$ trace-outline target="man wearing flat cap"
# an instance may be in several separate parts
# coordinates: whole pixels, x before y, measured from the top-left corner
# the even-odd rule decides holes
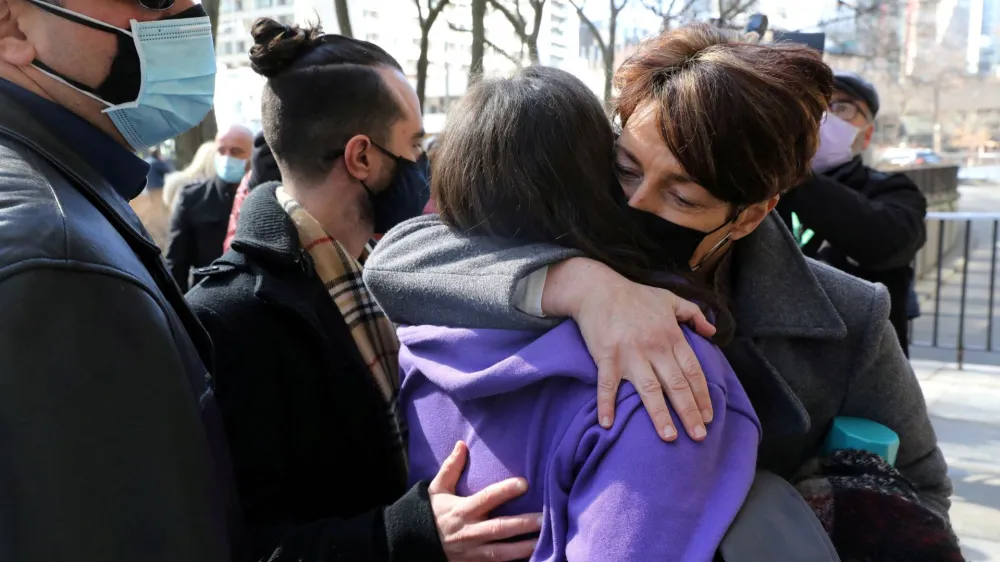
[[[864,165],[861,154],[870,144],[874,131],[874,121],[879,109],[879,98],[874,86],[856,74],[835,71],[835,92],[820,131],[820,146],[812,163],[813,175],[803,184],[789,191],[778,204],[778,211],[799,242],[804,254],[863,279],[885,285],[891,296],[890,320],[895,329],[904,352],[908,355],[907,302],[913,277],[912,261],[926,239],[925,223],[926,199],[915,184],[905,175],[883,173]]]

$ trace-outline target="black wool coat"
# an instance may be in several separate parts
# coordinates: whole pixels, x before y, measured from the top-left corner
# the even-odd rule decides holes
[[[204,278],[187,296],[188,302],[211,335],[215,350],[214,383],[231,448],[236,481],[255,560],[278,562],[445,560],[425,483],[405,489],[406,477],[393,462],[390,428],[381,397],[343,319],[300,245],[295,226],[276,200],[274,183],[253,190],[244,203],[231,250],[210,266],[196,272]]]

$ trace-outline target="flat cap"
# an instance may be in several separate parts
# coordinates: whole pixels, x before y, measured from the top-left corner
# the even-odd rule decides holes
[[[834,81],[836,89],[845,93],[858,100],[865,102],[871,111],[873,117],[877,115],[879,110],[880,105],[878,93],[873,85],[859,75],[853,72],[841,71],[834,71]]]

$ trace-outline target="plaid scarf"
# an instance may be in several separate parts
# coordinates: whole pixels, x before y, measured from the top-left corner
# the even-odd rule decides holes
[[[386,419],[392,440],[391,449],[405,476],[407,470],[406,447],[406,427],[399,408],[399,369],[398,362],[399,344],[393,325],[381,310],[363,282],[362,275],[362,264],[371,251],[371,245],[366,246],[359,260],[354,259],[301,205],[285,192],[281,186],[276,189],[277,200],[296,226],[301,246],[312,258],[315,270],[340,312],[384,402]]]
[[[922,505],[912,484],[894,468],[877,455],[858,450],[838,450],[826,456],[810,461],[792,482],[816,514],[844,562],[960,562],[964,560],[956,537],[946,519]]]

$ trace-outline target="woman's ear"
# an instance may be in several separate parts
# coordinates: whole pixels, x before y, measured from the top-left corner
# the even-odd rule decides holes
[[[775,195],[770,199],[747,207],[740,215],[737,219],[731,232],[731,240],[737,240],[748,235],[753,232],[775,207],[780,199],[780,195]]]

